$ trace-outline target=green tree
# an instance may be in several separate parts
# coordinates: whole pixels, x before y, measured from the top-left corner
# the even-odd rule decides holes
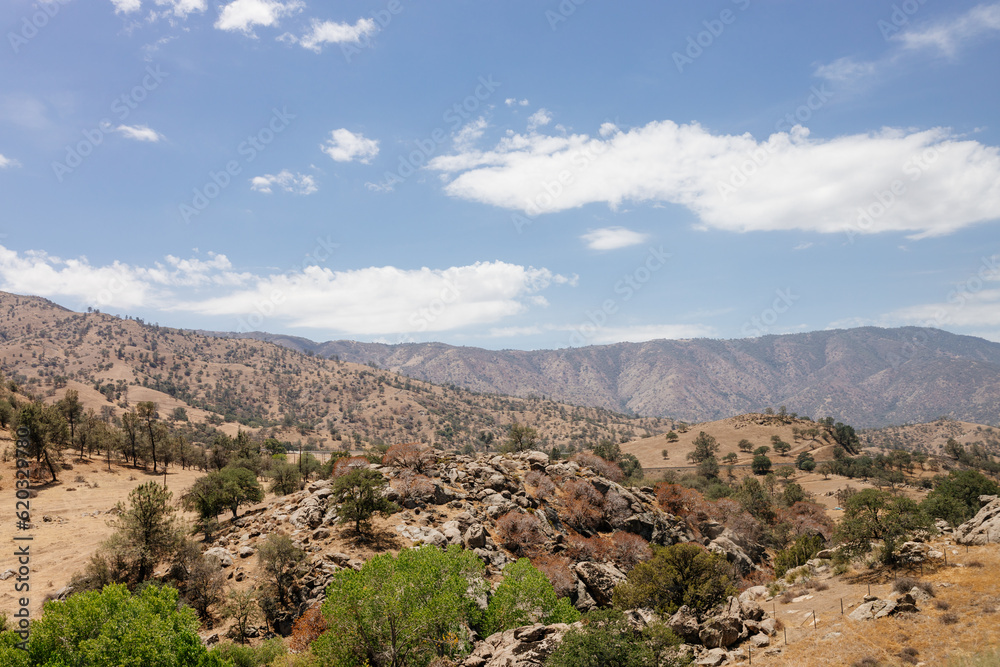
[[[45,405],[39,402],[30,402],[19,407],[12,425],[14,430],[27,427],[29,433],[27,437],[29,455],[35,457],[38,462],[44,460],[50,472],[53,481],[57,481],[57,475],[53,461],[59,461],[61,450],[69,436],[69,430],[65,419],[55,407]]]
[[[750,440],[746,439],[741,439],[738,444],[738,448],[742,451],[746,453],[750,453],[754,448],[754,444]]]
[[[154,475],[157,471],[157,444],[162,434],[157,427],[159,415],[157,411],[156,403],[149,401],[137,403],[137,416],[144,429],[147,436],[153,463],[153,469]]]
[[[975,515],[980,508],[979,495],[1000,495],[1000,487],[981,473],[973,470],[952,470],[948,475],[935,478],[934,488],[923,501],[922,506],[930,516],[947,520],[952,526],[957,526]]]
[[[667,442],[676,442],[679,440],[679,436],[675,431],[671,430],[665,436]]]
[[[360,534],[370,532],[371,517],[377,513],[387,517],[398,509],[396,505],[385,498],[382,493],[388,482],[380,472],[366,468],[357,468],[335,480],[332,490],[334,499],[340,504],[340,523],[354,522],[355,531]]]
[[[787,454],[791,449],[791,445],[783,440],[778,436],[772,436],[772,445],[774,449],[778,454],[783,456]]]
[[[110,523],[118,532],[127,551],[127,557],[135,565],[138,581],[144,581],[151,575],[155,565],[173,555],[181,542],[182,531],[175,516],[176,508],[171,503],[172,493],[155,482],[148,482],[137,487],[130,492],[128,506],[120,502],[115,506],[119,517]]]
[[[71,389],[66,391],[64,397],[56,403],[56,407],[68,424],[70,431],[69,445],[72,447],[76,441],[76,427],[80,422],[84,414],[84,409],[82,404],[79,400],[78,390]],[[80,459],[83,459],[84,453],[82,444],[81,442]]]
[[[593,453],[602,458],[613,463],[618,463],[622,454],[621,448],[619,444],[609,439],[602,439],[598,444],[593,447]]]
[[[681,605],[686,605],[699,612],[707,611],[736,592],[736,582],[732,567],[723,557],[710,552],[700,545],[689,543],[680,543],[666,547],[653,547],[654,553],[652,560],[636,565],[629,573],[628,579],[615,589],[613,598],[615,607],[622,609],[649,607],[656,609],[662,615],[672,615]]]
[[[124,585],[109,585],[102,590],[78,593],[61,602],[46,603],[42,617],[33,624],[27,653],[29,664],[47,667],[120,667],[126,665],[140,667],[223,667],[221,663],[208,654],[197,633],[199,623],[193,609],[178,606],[178,592],[172,587],[147,586],[132,596]]]
[[[536,449],[539,445],[539,438],[537,430],[532,427],[520,424],[516,422],[511,425],[509,430],[507,439],[501,450],[504,452],[518,452]]]
[[[791,546],[776,553],[774,560],[774,570],[776,578],[781,578],[789,570],[803,565],[825,547],[822,536],[811,534],[805,534],[799,536]]]
[[[716,479],[719,475],[719,464],[715,456],[710,456],[698,462],[698,474],[707,479]]]
[[[719,444],[713,436],[709,435],[702,430],[693,442],[694,448],[687,456],[688,460],[693,463],[698,464],[710,457],[714,457],[719,450]]]
[[[888,492],[872,489],[866,489],[852,495],[844,504],[844,515],[835,535],[846,553],[856,555],[867,553],[871,550],[873,541],[882,540],[883,544],[881,556],[883,563],[889,564],[895,561],[895,550],[899,540],[914,530],[930,527],[932,521],[913,500],[902,496],[895,496]]]
[[[337,571],[328,587],[322,610],[329,629],[311,645],[320,665],[368,665],[374,667],[425,666],[437,657],[456,656],[468,648],[471,638],[464,628],[475,623],[481,614],[473,599],[485,596],[487,588],[482,561],[471,552],[454,545],[444,550],[428,545],[420,548],[403,550],[397,555],[381,554],[367,561],[359,571],[348,569]]]
[[[240,506],[257,503],[264,499],[264,491],[253,472],[243,467],[228,466],[215,473],[209,473],[216,475],[218,480],[218,502],[232,511],[234,519],[238,517],[238,510]]]
[[[853,427],[839,422],[832,427],[832,435],[836,443],[843,447],[846,451],[852,454],[857,454],[860,446],[860,441]]]
[[[633,454],[627,453],[621,455],[617,463],[622,470],[626,478],[639,479],[643,478],[644,472],[639,459]]]
[[[764,487],[756,477],[749,476],[744,478],[734,497],[746,512],[763,523],[768,524],[774,520],[774,511],[769,497]]]
[[[504,578],[489,602],[484,623],[484,636],[509,629],[538,622],[546,624],[557,623],[572,623],[579,619],[580,615],[567,598],[557,598],[554,588],[546,576],[534,567],[528,559],[522,558],[505,566],[503,573]]]
[[[280,461],[273,466],[269,472],[272,482],[269,490],[277,495],[286,495],[294,492],[300,489],[301,477],[297,466]]]
[[[280,534],[270,534],[265,542],[261,544],[258,553],[259,566],[274,586],[278,597],[279,606],[283,607],[287,604],[288,590],[294,582],[306,557],[306,552],[295,546],[291,539],[286,535]]]
[[[751,463],[751,469],[755,475],[765,475],[771,471],[772,466],[772,462],[770,458],[763,454],[756,454]]]

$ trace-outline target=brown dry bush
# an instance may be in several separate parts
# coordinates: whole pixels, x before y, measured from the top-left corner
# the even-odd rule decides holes
[[[416,442],[393,444],[387,451],[382,460],[383,465],[395,465],[413,470],[417,472],[422,472],[429,467],[434,460],[434,453],[428,448]]]
[[[609,539],[612,554],[612,558],[619,567],[626,573],[638,564],[648,560],[652,557],[652,551],[648,542],[636,535],[626,532],[616,532]]]
[[[695,490],[684,487],[678,484],[662,483],[656,487],[657,500],[664,511],[679,517],[685,517],[702,513],[709,517],[712,512],[713,505],[704,499],[702,494]]]
[[[570,460],[582,466],[590,468],[600,475],[612,481],[621,483],[624,479],[624,474],[618,465],[589,452],[578,452],[572,456]]]
[[[369,463],[365,457],[357,456],[355,457],[343,457],[338,459],[334,464],[331,476],[335,479],[347,474],[356,469],[367,468]]]
[[[497,519],[496,524],[497,535],[504,547],[517,554],[528,555],[538,552],[545,543],[547,539],[542,529],[541,519],[532,514],[511,511]]]
[[[533,560],[533,565],[547,577],[554,587],[557,597],[564,597],[570,595],[575,589],[575,578],[570,569],[571,561],[567,558],[554,555],[544,555]]]
[[[604,518],[613,525],[618,524],[632,515],[631,504],[622,496],[614,490],[610,490],[605,496],[602,509]]]
[[[591,561],[602,562],[607,560],[612,557],[613,550],[609,542],[600,536],[596,536],[591,538],[587,538],[577,535],[571,535],[567,542],[566,554],[572,561]]]
[[[316,604],[310,608],[293,623],[290,639],[290,645],[293,650],[299,652],[305,651],[315,640],[327,630],[327,624],[322,614],[320,605]]]
[[[565,496],[565,519],[568,524],[578,530],[589,531],[597,528],[603,518],[603,496],[591,483],[580,480],[569,480],[564,484],[563,489]]]
[[[556,492],[556,486],[549,476],[538,471],[531,471],[526,475],[525,480],[526,484],[535,487],[531,495],[539,501],[543,501],[551,497]]]
[[[407,470],[400,474],[396,479],[392,481],[391,485],[398,495],[400,503],[408,500],[419,501],[425,501],[431,497],[434,493],[435,488],[433,482],[426,476],[414,473],[413,471]]]

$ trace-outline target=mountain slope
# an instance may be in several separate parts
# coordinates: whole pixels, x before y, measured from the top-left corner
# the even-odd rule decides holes
[[[594,407],[577,407],[543,399],[478,394],[455,386],[439,386],[366,366],[303,354],[263,341],[226,339],[95,313],[76,314],[43,299],[0,293],[0,372],[34,394],[55,400],[67,389],[77,389],[86,408],[117,415],[138,401],[156,401],[164,418],[183,407],[192,423],[209,421],[232,433],[239,427],[265,431],[283,440],[357,449],[368,444],[421,441],[445,447],[484,447],[481,434],[499,444],[514,421],[535,427],[546,445],[576,446],[606,438],[620,441],[667,430],[671,424],[655,418],[635,418]]]
[[[928,328],[909,327],[893,329],[869,327],[734,340],[667,340],[539,351],[490,350],[433,343],[394,345],[340,341],[316,343],[303,338],[258,333],[241,335],[340,360],[370,364],[436,383],[451,383],[481,392],[496,392],[518,396],[543,395],[559,400],[646,415],[668,416],[691,421],[713,420],[784,404],[790,411],[817,417],[831,414],[839,420],[866,427],[933,420],[940,416],[989,424],[1000,424],[1000,344]]]

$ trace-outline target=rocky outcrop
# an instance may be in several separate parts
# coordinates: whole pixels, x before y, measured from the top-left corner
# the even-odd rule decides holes
[[[536,624],[493,634],[480,643],[469,657],[460,666],[465,667],[541,667],[549,656],[558,646],[564,634],[570,629],[571,625],[561,624],[548,625]]]
[[[878,598],[865,601],[847,616],[851,619],[857,621],[875,620],[902,613],[914,613],[919,611],[914,596],[908,592],[894,599],[884,600]]]
[[[588,593],[599,606],[610,606],[612,602],[612,597],[615,587],[627,579],[626,574],[610,563],[581,562],[575,566],[574,571],[585,586]]]
[[[961,544],[974,545],[984,545],[990,543],[1000,543],[1000,497],[993,495],[984,495],[979,497],[982,507],[974,517],[957,528],[954,533],[956,541]]]

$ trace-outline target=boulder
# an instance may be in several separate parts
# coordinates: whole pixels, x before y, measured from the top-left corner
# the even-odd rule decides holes
[[[233,556],[228,550],[222,547],[214,547],[204,552],[204,556],[217,561],[222,568],[227,568],[233,565]]]
[[[580,562],[576,564],[574,569],[579,578],[584,582],[588,591],[598,605],[607,606],[611,604],[613,592],[616,586],[627,579],[626,575],[611,563]]]
[[[858,621],[873,620],[895,614],[896,608],[896,602],[891,600],[886,600],[876,599],[860,605],[852,612],[847,616],[852,620]]]
[[[695,665],[711,667],[718,667],[727,661],[729,656],[725,649],[718,648],[714,648],[706,652],[696,659],[694,663]]]
[[[467,529],[463,538],[464,546],[468,549],[473,549],[482,548],[486,546],[487,533],[483,525],[479,523],[474,523]]]
[[[473,652],[460,666],[465,667],[541,667],[549,656],[558,646],[564,634],[569,630],[570,626],[565,624],[556,624],[548,626],[536,624],[493,634],[480,643]]]
[[[974,517],[954,530],[955,539],[959,544],[974,545],[984,545],[990,543],[1000,543],[1000,497],[992,495],[984,495],[979,497],[979,501],[983,506]]]
[[[238,556],[243,559],[248,558],[254,555],[255,551],[252,546],[246,545],[239,548],[238,552]]]
[[[667,625],[679,636],[688,642],[697,642],[699,635],[699,619],[693,610],[686,605],[682,605],[678,610],[667,622]]]

